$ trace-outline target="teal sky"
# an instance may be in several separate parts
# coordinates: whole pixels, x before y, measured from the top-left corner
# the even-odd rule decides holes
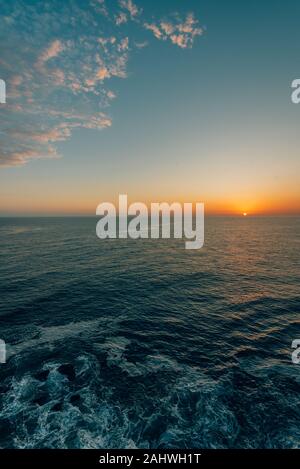
[[[8,93],[6,105],[0,105],[0,214],[94,213],[99,202],[116,200],[119,193],[127,193],[133,201],[204,201],[210,213],[300,213],[299,140],[300,107],[291,103],[291,81],[300,77],[300,2],[295,0],[279,1],[198,0],[130,1],[14,1],[3,3],[0,25],[1,54],[0,59],[0,77],[6,80]]]

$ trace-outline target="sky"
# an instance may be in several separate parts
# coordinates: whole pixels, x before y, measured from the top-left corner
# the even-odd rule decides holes
[[[0,78],[6,80],[7,102],[0,105],[0,215],[42,215],[75,214],[94,215],[98,204],[105,201],[117,202],[118,194],[127,193],[131,202],[204,202],[207,214],[300,214],[300,173],[299,136],[300,106],[291,102],[291,82],[300,76],[300,4],[298,0],[247,1],[231,0],[92,0],[9,0],[0,0]]]

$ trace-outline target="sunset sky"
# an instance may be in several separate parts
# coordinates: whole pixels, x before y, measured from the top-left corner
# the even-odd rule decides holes
[[[160,2],[147,0],[90,0],[2,1],[0,21],[0,76],[7,84],[7,103],[0,105],[0,215],[94,214],[98,203],[117,200],[119,193],[127,193],[131,201],[152,202],[161,201],[204,202],[207,214],[300,214],[300,169],[299,140],[300,106],[291,103],[291,82],[300,76],[300,1],[294,0],[264,2],[257,0],[245,2],[233,0],[164,0]]]

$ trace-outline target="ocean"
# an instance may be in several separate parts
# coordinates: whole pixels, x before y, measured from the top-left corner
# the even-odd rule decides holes
[[[7,344],[7,364],[0,364],[0,448],[300,448],[300,366],[291,363],[292,341],[300,338],[299,217],[207,217],[205,221],[205,244],[201,250],[185,250],[183,240],[100,240],[95,236],[96,218],[0,218],[0,336]]]

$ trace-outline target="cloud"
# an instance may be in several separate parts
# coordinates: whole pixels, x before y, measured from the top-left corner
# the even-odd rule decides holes
[[[142,13],[142,9],[140,9],[134,4],[132,0],[120,0],[119,3],[121,7],[122,8],[124,9],[130,14],[131,18],[134,18],[138,16]]]
[[[60,40],[54,40],[41,54],[37,62],[39,67],[44,65],[42,64],[46,63],[49,59],[56,57],[64,48],[64,47]]]
[[[183,22],[177,15],[174,20],[165,21],[161,21],[157,23],[144,23],[144,27],[152,32],[155,37],[160,40],[170,40],[174,44],[181,48],[185,48],[192,47],[194,40],[197,36],[201,36],[204,32],[203,28],[199,26],[198,21],[193,17],[195,16],[191,13],[187,15],[185,20]]]
[[[195,37],[203,33],[193,15],[188,15],[183,21],[177,16],[170,21],[146,22],[143,16],[143,11],[131,0],[121,0],[112,4],[105,0],[87,0],[83,2],[79,0],[53,0],[49,3],[40,1],[33,4],[24,0],[15,0],[3,4],[0,20],[1,37],[0,46],[3,52],[1,58],[1,73],[7,84],[7,104],[0,107],[0,166],[20,166],[31,160],[43,158],[59,158],[58,144],[70,138],[75,129],[94,129],[101,130],[112,126],[112,119],[108,113],[111,104],[117,95],[113,88],[119,79],[127,79],[129,58],[135,50],[142,49],[147,45],[145,29],[150,30],[157,39],[168,40],[182,48],[191,47]],[[128,22],[134,22],[133,33],[128,27]],[[119,26],[126,24],[124,28]]]
[[[116,17],[115,15],[115,21],[117,26],[121,25],[122,24],[127,23],[128,19],[126,14],[124,12],[120,12]]]
[[[163,33],[159,27],[154,24],[151,24],[145,23],[145,28],[151,31],[157,39],[162,39],[164,38]],[[166,37],[165,38],[166,40]]]

